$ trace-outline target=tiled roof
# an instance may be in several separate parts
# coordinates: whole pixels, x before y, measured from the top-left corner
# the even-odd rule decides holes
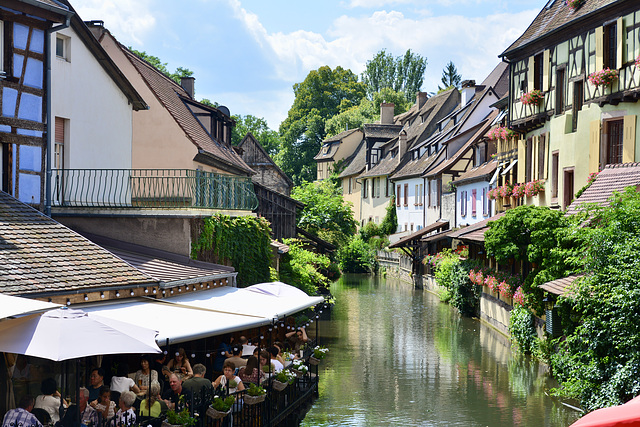
[[[419,158],[415,160],[410,160],[403,162],[402,167],[393,174],[392,179],[395,180],[406,178],[414,177],[422,175],[438,156],[439,152],[436,152],[429,156],[425,153]],[[406,156],[410,155],[409,152]]]
[[[434,231],[439,230],[444,228],[448,228],[449,224],[449,220],[439,220],[405,237],[390,245],[389,244],[389,248],[396,248],[419,245],[418,241],[425,235]]]
[[[193,260],[188,257],[151,248],[94,235],[86,234],[87,238],[99,245],[163,285],[168,287],[209,281],[222,278],[230,278],[236,274],[233,268],[231,267]]]
[[[640,185],[640,163],[628,163],[624,164],[618,164],[606,165],[604,169],[599,173],[596,179],[587,190],[584,191],[580,197],[573,201],[567,209],[567,214],[576,214],[579,210],[579,206],[584,203],[594,203],[600,206],[608,206],[610,197],[612,196],[614,191],[622,192],[627,187],[631,186],[635,187]]]
[[[577,275],[573,275],[548,282],[541,285],[538,287],[552,294],[560,296],[565,295],[570,295],[571,293],[566,290],[574,283],[576,279],[584,277],[584,274],[579,274]]]
[[[360,130],[358,128],[354,128],[354,129],[347,130],[328,138],[323,141],[322,140],[323,144],[342,140],[342,139],[347,137],[355,132]]]
[[[182,99],[192,100],[181,86],[133,53],[124,46],[120,44],[122,50],[153,92],[196,147],[213,156],[221,162],[242,173],[251,175],[255,173],[233,149],[226,144],[218,142],[209,135]],[[210,108],[203,105],[205,109]]]
[[[602,12],[598,9],[617,2],[622,3],[618,0],[589,0],[584,2],[578,9],[574,11],[562,0],[550,0],[532,22],[522,35],[499,56],[510,57],[516,51],[543,37],[562,30],[571,24],[576,24],[584,18]]]
[[[501,98],[508,94],[509,84],[509,67],[508,63],[500,62],[485,79],[482,83],[483,86],[488,87],[492,87],[498,96],[498,98]]]
[[[6,193],[0,191],[0,292],[12,295],[30,295],[48,293],[69,293],[100,288],[131,286],[132,287],[155,283],[155,280],[139,271],[104,249],[32,208],[20,202]]]
[[[456,185],[462,185],[468,182],[478,181],[488,177],[495,173],[498,163],[497,161],[493,160],[483,163],[482,165],[475,167],[464,173],[455,181]]]
[[[484,220],[479,222],[460,229],[449,234],[449,237],[453,238],[457,238],[463,240],[468,240],[482,242],[484,241],[484,235],[485,231],[489,229],[489,222],[495,221],[504,216],[504,212],[502,212]]]
[[[390,152],[385,157],[380,160],[374,167],[360,175],[359,178],[363,178],[381,176],[389,175],[393,173],[399,165],[397,156],[393,158]]]
[[[359,145],[354,154],[350,162],[346,167],[340,174],[339,177],[342,178],[346,177],[360,174],[364,170],[366,163],[366,145],[363,140]]]
[[[403,127],[402,125],[390,124],[363,124],[364,138],[384,138],[391,139],[397,137],[399,132]]]

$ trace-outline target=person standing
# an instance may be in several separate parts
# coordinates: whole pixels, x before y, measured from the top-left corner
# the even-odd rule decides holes
[[[31,412],[34,407],[34,398],[29,395],[24,395],[21,399],[16,409],[9,410],[5,415],[3,420],[2,427],[28,426],[33,427],[42,427],[42,424],[38,420]]]

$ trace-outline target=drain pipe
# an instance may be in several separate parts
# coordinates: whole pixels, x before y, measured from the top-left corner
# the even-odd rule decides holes
[[[51,206],[52,202],[51,198],[51,182],[52,178],[51,159],[52,136],[54,124],[52,122],[52,108],[51,67],[51,35],[58,31],[69,27],[71,16],[75,13],[70,11],[66,16],[65,22],[59,25],[50,28],[46,30],[45,45],[46,81],[46,150],[45,165],[46,169],[45,184],[45,215],[51,218]]]

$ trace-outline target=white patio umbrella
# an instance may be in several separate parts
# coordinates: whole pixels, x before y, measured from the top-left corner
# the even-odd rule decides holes
[[[50,303],[27,298],[17,297],[4,294],[0,294],[0,319],[23,314],[30,313],[41,312],[61,307],[59,304]]]
[[[45,313],[14,319],[8,319],[0,322],[0,351],[38,357],[56,361],[60,361],[94,355],[138,353],[161,353],[155,341],[156,331],[119,321],[92,314],[79,310],[62,307]]]

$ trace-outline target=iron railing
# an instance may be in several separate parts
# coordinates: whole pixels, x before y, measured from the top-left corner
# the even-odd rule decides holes
[[[259,204],[250,177],[239,177],[186,169],[54,169],[52,180],[53,184],[52,205],[60,207],[138,208],[254,210]]]

